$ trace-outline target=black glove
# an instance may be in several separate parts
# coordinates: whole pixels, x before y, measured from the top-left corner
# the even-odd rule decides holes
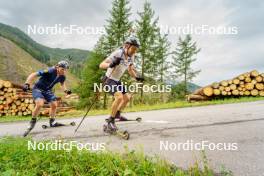
[[[26,83],[22,86],[24,87],[22,88],[24,92],[26,92],[30,90],[30,84]]]
[[[135,79],[140,82],[144,82],[145,79],[142,77],[136,77]]]
[[[116,67],[114,66],[119,65],[122,58],[120,57],[114,57],[113,61],[112,62],[109,66],[111,68]]]
[[[69,95],[73,92],[70,90],[65,90],[64,92],[68,95]]]

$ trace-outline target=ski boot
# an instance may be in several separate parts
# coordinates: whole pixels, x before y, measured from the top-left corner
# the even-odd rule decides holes
[[[115,124],[115,118],[111,117],[107,120],[107,124],[104,125],[104,132],[111,133],[109,134],[116,132],[118,129],[116,125]]]
[[[115,118],[119,120],[117,121],[128,121],[128,119],[126,117],[122,116],[120,111],[117,111]]]
[[[61,123],[55,122],[55,118],[50,118],[49,123],[50,123],[50,127],[55,127],[64,126],[66,125]]]
[[[35,126],[36,122],[37,122],[36,118],[32,118],[30,121],[29,125],[27,129],[23,135],[23,137],[26,137]]]

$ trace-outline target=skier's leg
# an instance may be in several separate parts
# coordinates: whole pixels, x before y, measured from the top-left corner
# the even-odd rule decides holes
[[[65,126],[65,124],[62,124],[55,121],[56,112],[57,108],[57,103],[58,105],[57,101],[54,101],[50,102],[50,119],[49,124],[50,122],[50,127],[52,127]]]
[[[126,121],[127,119],[127,118],[121,115],[121,112],[126,106],[130,100],[131,99],[131,95],[129,93],[125,93],[124,95],[123,93],[123,99],[119,106],[116,114],[116,118],[117,118],[121,121]]]
[[[109,118],[108,123],[108,128],[113,131],[117,130],[117,128],[115,124],[115,117],[117,112],[118,106],[119,108],[121,101],[122,103],[123,97],[123,96],[122,92],[115,92],[114,95],[115,100],[114,101],[112,105],[111,117]]]
[[[118,109],[120,106],[123,100],[123,96],[122,92],[116,92],[114,95],[114,101],[112,105],[112,106],[111,110],[112,108],[111,115],[113,117],[115,117],[116,113],[117,113]]]
[[[35,106],[33,111],[32,112],[32,118],[29,123],[29,125],[26,131],[23,136],[26,137],[33,128],[34,128],[37,121],[37,116],[38,116],[40,111],[44,104],[44,102],[45,100],[41,98],[39,98],[35,100]]]

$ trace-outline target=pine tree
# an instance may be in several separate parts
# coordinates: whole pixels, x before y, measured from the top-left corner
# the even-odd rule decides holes
[[[140,62],[138,62],[138,66],[141,70],[142,77],[146,77],[152,75],[155,69],[155,59],[156,59],[154,51],[155,51],[155,41],[157,38],[158,27],[157,26],[158,18],[154,19],[154,14],[155,14],[151,7],[150,3],[146,1],[144,4],[144,8],[143,12],[138,12],[139,17],[140,19],[136,21],[137,31],[137,36],[139,40],[141,45],[139,51],[139,56]],[[141,90],[141,100],[143,100],[143,90]]]
[[[167,35],[163,35],[159,33],[157,42],[157,46],[155,50],[155,55],[156,59],[155,66],[156,70],[155,71],[156,75],[155,76],[159,82],[164,83],[164,78],[166,77],[167,71],[169,67],[169,63],[167,60],[170,53],[169,52],[170,47],[170,43],[168,40]]]
[[[112,4],[112,8],[110,12],[111,17],[107,20],[108,24],[105,27],[106,31],[106,35],[107,43],[106,47],[108,48],[107,51],[109,54],[115,49],[121,46],[129,34],[129,28],[130,30],[132,26],[132,22],[129,19],[130,15],[131,7],[128,7],[129,1],[127,0],[114,0]]]
[[[200,49],[197,48],[196,43],[197,42],[193,42],[191,36],[189,35],[188,34],[184,40],[180,37],[179,40],[180,41],[176,44],[178,45],[176,49],[173,53],[173,59],[172,66],[174,75],[172,76],[174,77],[181,78],[184,89],[184,94],[185,96],[188,92],[188,82],[191,82],[193,78],[197,76],[200,72],[200,70],[195,71],[191,69],[191,64],[196,61],[196,58],[194,58],[194,54],[195,56],[199,51],[200,53]]]

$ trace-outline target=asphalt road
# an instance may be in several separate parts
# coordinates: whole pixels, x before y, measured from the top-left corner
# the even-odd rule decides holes
[[[64,139],[84,143],[105,143],[107,149],[114,151],[124,151],[126,145],[130,149],[140,150],[149,155],[157,155],[170,161],[181,167],[186,168],[202,160],[201,144],[204,144],[205,149],[205,153],[209,161],[209,166],[213,168],[216,172],[220,172],[222,166],[239,176],[264,176],[264,105],[264,101],[259,101],[255,102],[232,104],[185,108],[129,113],[125,114],[126,117],[131,118],[142,117],[143,121],[141,123],[133,122],[123,122],[118,124],[119,128],[123,130],[128,130],[130,134],[130,140],[126,141],[114,136],[110,136],[102,131],[102,126],[105,122],[104,120],[108,116],[93,116],[86,119],[80,128],[78,132],[74,134],[75,127],[69,127],[51,128],[44,130],[41,127],[42,124],[47,124],[48,120],[43,120],[38,123],[31,134],[33,138],[37,140],[48,139]],[[13,136],[22,135],[29,122],[14,122],[12,123],[0,123],[0,136],[12,135]],[[81,118],[75,119],[61,119],[60,122],[68,123],[75,120],[78,125]]]

